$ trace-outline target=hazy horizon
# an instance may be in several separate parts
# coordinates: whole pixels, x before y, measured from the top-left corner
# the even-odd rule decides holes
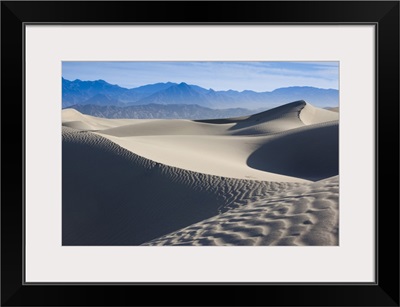
[[[132,88],[121,86],[122,85],[116,83],[112,83],[107,80],[101,79],[86,80],[80,79],[69,79],[62,77],[64,80],[72,82],[78,81],[85,82],[90,82],[103,81],[111,85],[115,85],[129,90],[149,85],[164,84],[172,83],[173,84],[178,84],[178,85],[183,83],[187,84],[191,86],[198,86],[200,85],[194,84],[193,84],[183,81],[178,82],[164,81],[157,82],[149,84],[142,84]],[[338,89],[328,88],[322,88],[310,86],[284,86],[286,87],[281,87],[277,88],[267,91],[256,91],[247,89],[241,90],[230,89],[224,90],[217,90],[213,88],[203,88],[207,90],[222,91],[234,91],[238,92],[251,91],[258,93],[267,92],[271,92],[278,89],[285,88],[306,87],[311,87],[319,89],[330,90],[336,90]]]
[[[85,81],[92,81],[103,80],[111,84],[130,89],[150,84],[163,83],[185,83],[219,91],[225,91],[229,90],[240,91],[249,90],[257,92],[269,92],[279,88],[288,87],[312,87],[324,89],[339,89],[339,62],[327,62],[201,62],[195,61],[185,62],[84,62],[68,61],[62,63],[62,77],[70,81],[78,80]]]

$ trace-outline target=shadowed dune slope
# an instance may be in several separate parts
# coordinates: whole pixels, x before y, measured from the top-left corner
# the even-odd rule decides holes
[[[108,120],[112,128],[96,130],[96,133],[132,152],[148,159],[171,166],[207,174],[242,179],[249,179],[275,181],[315,181],[338,174],[338,129],[324,127],[325,123],[337,123],[338,114],[327,110],[316,108],[303,101],[296,101],[261,113],[235,119],[206,121],[174,120],[132,120],[121,123],[117,120]],[[71,115],[65,125],[74,128],[84,129],[84,125],[78,125]],[[88,123],[94,125],[92,117]]]
[[[339,167],[339,128],[337,122],[329,122],[296,129],[289,132],[278,135],[265,141],[263,145],[253,152],[248,158],[247,163],[250,167],[268,172],[277,173],[288,176],[300,178],[315,181],[338,175]]]
[[[299,115],[307,104],[303,101],[296,101],[273,109],[249,116],[247,119],[237,122],[231,129],[235,135],[251,135],[275,133],[289,130],[304,126],[304,123],[300,120]]]
[[[269,136],[246,137],[241,136],[173,135],[166,135],[164,136],[141,136],[120,138],[118,137],[107,136],[107,138],[124,148],[148,159],[171,166],[212,175],[242,179],[251,179],[255,180],[297,182],[309,181],[300,177],[292,177],[281,174],[279,170],[275,172],[268,172],[263,169],[257,169],[258,165],[270,164],[274,162],[263,155],[258,155],[253,158],[258,160],[253,162],[250,166],[247,162],[248,158],[259,148],[267,143],[273,137]],[[323,177],[323,169],[318,172]],[[297,174],[301,176],[302,172]]]
[[[338,113],[317,108],[303,101],[296,101],[271,110],[245,117],[216,120],[193,121],[189,120],[159,120],[103,119],[85,115],[71,109],[63,110],[62,150],[62,245],[312,245],[338,245],[338,188],[339,140]]]
[[[284,190],[301,185],[300,183],[281,183],[234,179],[202,174],[160,164],[134,154],[103,137],[89,132],[63,127],[62,166],[62,190],[62,245],[138,245],[219,214],[265,197],[271,196]]]
[[[217,125],[220,124],[231,125],[226,134],[239,135],[255,135],[277,133],[309,125],[338,120],[339,116],[337,113],[322,109],[316,108],[302,100],[300,100],[277,107],[266,111],[249,116],[236,118],[195,121],[197,122],[208,123]]]
[[[101,134],[117,137],[144,136],[169,135],[206,135],[210,136],[215,135],[261,135],[281,132],[309,125],[330,121],[338,120],[339,116],[338,113],[316,108],[301,100],[284,105],[270,110],[245,117],[211,120],[167,120],[163,119],[155,120],[106,120],[102,119],[96,126],[93,122],[93,117],[88,117],[87,123],[97,127],[104,126],[101,130]],[[87,116],[82,114],[78,117],[69,116],[70,120],[75,121],[82,120],[82,116]]]
[[[233,246],[242,245],[315,245],[321,246],[332,245],[338,245],[339,210],[338,205],[339,192],[338,183],[338,176],[316,183],[304,184],[299,187],[290,188],[281,193],[274,195],[232,210],[148,242],[142,245],[192,245],[196,246],[207,245]]]

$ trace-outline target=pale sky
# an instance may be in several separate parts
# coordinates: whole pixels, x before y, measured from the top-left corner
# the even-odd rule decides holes
[[[328,89],[338,89],[339,69],[339,62],[330,62],[62,62],[62,74],[65,79],[72,80],[78,79],[91,81],[101,79],[113,84],[117,84],[122,87],[130,88],[162,82],[186,83],[216,90],[251,90],[259,92],[271,91],[277,88],[293,86],[309,86]]]

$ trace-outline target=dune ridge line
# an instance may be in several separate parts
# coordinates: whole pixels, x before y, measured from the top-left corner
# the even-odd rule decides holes
[[[267,111],[244,117],[215,120],[165,120],[107,119],[84,115],[73,109],[62,110],[62,241],[63,245],[225,245],[338,245],[339,206],[338,147],[338,113],[314,107],[304,101],[297,101]]]

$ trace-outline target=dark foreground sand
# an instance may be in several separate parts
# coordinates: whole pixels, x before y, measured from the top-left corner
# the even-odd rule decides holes
[[[73,109],[63,110],[62,205],[63,245],[338,245],[338,113],[316,108],[301,100],[261,113],[246,117],[221,120],[192,121],[186,120],[119,120],[101,119],[81,114]]]

